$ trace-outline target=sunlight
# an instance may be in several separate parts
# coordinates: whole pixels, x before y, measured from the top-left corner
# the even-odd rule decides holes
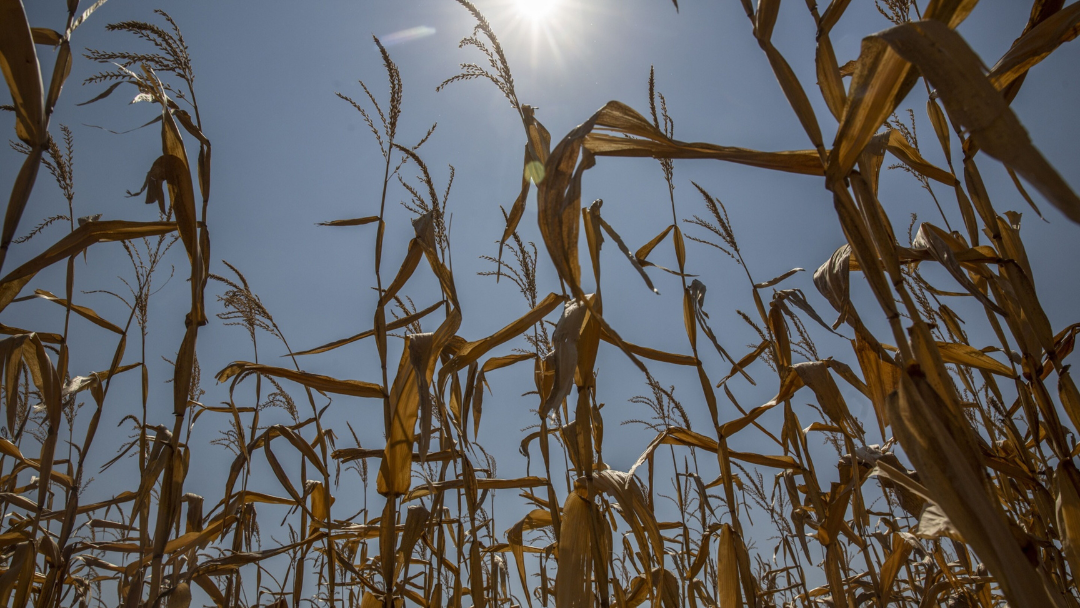
[[[540,22],[552,15],[559,4],[561,0],[514,0],[515,7],[520,14],[526,18],[534,22]]]
[[[516,47],[526,54],[528,67],[534,69],[559,70],[564,68],[569,57],[568,53],[573,54],[577,48],[576,41],[580,38],[582,25],[592,21],[585,15],[596,12],[587,0],[497,0],[502,9],[502,15],[509,25],[506,39],[511,47]]]

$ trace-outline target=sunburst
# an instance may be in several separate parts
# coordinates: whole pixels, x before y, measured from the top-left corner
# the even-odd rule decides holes
[[[526,19],[535,23],[540,23],[550,18],[556,11],[562,0],[513,0],[513,4],[517,12]]]

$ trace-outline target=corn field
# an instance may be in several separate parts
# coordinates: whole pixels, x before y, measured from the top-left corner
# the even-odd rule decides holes
[[[25,161],[8,171],[10,194],[0,236],[0,310],[48,310],[63,321],[25,328],[0,323],[0,505],[0,607],[267,607],[681,608],[921,606],[1079,608],[1080,536],[1080,397],[1068,364],[1080,323],[1053,325],[1038,296],[1058,286],[1035,283],[1017,211],[995,208],[979,167],[1004,167],[1031,217],[1045,204],[1080,224],[1080,198],[1032,140],[1010,106],[1030,70],[1080,33],[1080,1],[1035,0],[1008,51],[988,68],[956,29],[979,5],[973,0],[874,0],[890,27],[863,35],[859,56],[838,60],[830,37],[851,0],[806,1],[802,21],[817,41],[814,57],[784,57],[773,41],[781,0],[740,0],[752,33],[809,144],[805,150],[766,151],[679,139],[656,73],[642,79],[647,108],[612,100],[554,141],[538,108],[519,98],[509,59],[491,23],[469,0],[455,0],[476,24],[455,51],[464,63],[438,87],[504,98],[523,130],[502,152],[523,156],[522,173],[488,178],[521,186],[514,201],[482,202],[506,225],[482,260],[452,260],[452,238],[479,238],[452,222],[451,183],[433,176],[423,144],[401,136],[406,83],[387,45],[373,38],[384,68],[336,94],[369,130],[362,144],[377,149],[382,183],[362,183],[354,217],[321,221],[325,231],[355,232],[368,253],[358,261],[375,278],[362,314],[339,325],[365,329],[319,346],[282,328],[239,267],[213,256],[212,141],[202,116],[231,110],[199,105],[192,54],[176,20],[164,11],[104,26],[92,18],[102,4],[68,0],[63,28],[30,23],[22,0],[0,0],[0,63],[12,101],[2,114]],[[844,238],[829,259],[804,260],[827,311],[790,283],[801,267],[772,278],[756,276],[723,201],[712,188],[678,178],[676,160],[707,160],[791,175],[828,194]],[[161,154],[132,160],[146,179],[131,196],[157,210],[156,222],[76,216],[76,134],[52,117],[60,96],[87,94],[91,105],[122,94],[157,110],[145,129],[160,133]],[[583,185],[600,158],[617,171],[626,158],[654,159],[670,200],[633,208],[657,229],[647,243],[627,243],[617,230],[630,208],[582,199]],[[888,167],[907,173],[932,198],[941,217],[894,228],[878,187]],[[492,289],[520,291],[515,321],[463,336],[463,320],[489,314],[463,306],[465,274]],[[662,301],[666,329],[686,335],[677,351],[640,343],[638,297],[603,297],[601,251],[606,246],[607,289]],[[530,403],[519,430],[479,428],[506,397],[491,384],[511,366],[527,381],[508,390]],[[88,250],[123,250],[122,284],[75,290]],[[197,353],[209,332],[229,332],[244,355],[204,378]],[[606,402],[600,370],[628,362],[643,393],[626,406]],[[730,280],[707,287],[742,294],[754,308],[733,313],[708,306],[701,268],[723,265]],[[78,50],[79,35],[92,26],[119,32],[123,50]],[[351,379],[321,371],[357,343],[372,347]],[[152,322],[173,327],[183,338],[161,347],[170,372],[158,378]],[[52,178],[67,204],[56,215],[27,203]],[[64,88],[74,60],[101,64],[80,93]],[[647,435],[623,471],[605,462],[605,453]],[[225,480],[210,495],[198,495],[201,457]],[[483,443],[493,433],[511,435],[521,454],[488,452]],[[724,334],[732,324],[753,328],[757,343],[738,346]],[[407,211],[412,237],[392,245],[384,239]],[[497,459],[525,461],[526,475],[498,476]],[[94,476],[109,483],[109,498],[83,499]],[[789,61],[814,64],[817,82],[800,81]],[[926,90],[925,112],[906,109],[912,89]],[[123,428],[98,427],[104,413],[119,410]],[[170,397],[162,406],[153,387],[165,383]],[[750,403],[752,386],[775,396]],[[916,122],[933,130],[919,145]],[[40,277],[65,278],[49,292]],[[84,370],[85,353],[106,353]],[[810,96],[832,114],[824,122]],[[537,227],[539,247],[524,235]]]

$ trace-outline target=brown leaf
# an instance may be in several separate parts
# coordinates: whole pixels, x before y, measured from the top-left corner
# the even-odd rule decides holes
[[[286,379],[320,391],[366,398],[380,398],[384,396],[384,392],[379,385],[356,380],[342,380],[306,372],[241,361],[231,363],[219,372],[216,377],[218,382],[224,382],[235,376],[234,385],[252,374],[259,374]]]
[[[838,182],[853,168],[859,156],[877,131],[915,84],[918,76],[909,63],[905,61],[882,40],[875,37],[863,38],[861,51],[848,93],[849,102],[834,140],[826,171],[830,182]]]
[[[914,365],[909,367],[901,378],[899,396],[892,396],[888,402],[889,417],[897,438],[914,465],[930,494],[959,532],[984,561],[1001,586],[1012,605],[1033,607],[1049,605],[1050,600],[1031,564],[1024,556],[1008,525],[1006,517],[996,496],[992,495],[980,457],[981,452],[968,422],[957,409],[957,405],[946,401],[933,389],[920,369]]]
[[[654,286],[651,280],[640,263],[635,255],[631,253],[629,249],[625,243],[615,230],[599,215],[599,210],[602,204],[602,200],[598,199],[591,206],[596,209],[595,216],[603,230],[611,237],[621,251],[626,257],[645,282],[649,289],[659,295],[659,291]]]
[[[959,34],[938,21],[926,20],[894,27],[877,35],[897,53],[918,66],[922,74],[937,91],[953,119],[969,131],[974,142],[988,154],[1001,161],[1026,179],[1056,207],[1073,221],[1080,223],[1080,199],[1034,146],[1023,127],[999,92],[983,74],[981,61]]]
[[[0,65],[13,100],[17,117],[16,132],[20,140],[34,148],[45,140],[44,103],[42,80],[32,31],[28,22],[21,0],[3,0],[0,4]]]
[[[1054,488],[1056,496],[1056,518],[1062,541],[1062,548],[1070,566],[1075,569],[1080,565],[1080,474],[1071,460],[1067,460],[1059,463],[1054,479]]]
[[[1029,29],[1018,39],[1013,44],[1007,53],[1000,59],[987,76],[992,84],[1000,91],[1005,89],[1014,81],[1048,56],[1060,45],[1076,38],[1080,31],[1080,7],[1074,4],[1060,10],[1034,27]]]
[[[62,41],[62,37],[59,32],[49,28],[37,27],[32,27],[31,32],[34,43],[37,44],[57,47]]]
[[[2,268],[6,253],[14,237],[20,219],[27,203],[37,175],[44,148],[40,146],[35,146],[30,150],[14,182],[5,215],[2,235],[0,235],[0,268]]]
[[[628,342],[624,340],[621,345],[634,355],[647,359],[678,365],[694,366],[698,365],[698,360],[694,357],[690,355],[684,355],[658,350]],[[618,346],[614,338],[609,335],[606,330],[601,332],[601,340],[609,343]]]
[[[50,114],[53,110],[57,101],[63,85],[70,73],[72,62],[72,55],[69,42],[64,40],[59,43],[59,48],[52,73],[50,85],[45,103],[45,109],[46,115]]]
[[[926,251],[947,270],[952,277],[982,304],[1000,315],[1005,315],[1004,311],[974,284],[961,267],[956,254],[967,249],[964,243],[938,228],[928,223],[923,222],[912,243],[912,249]]]
[[[534,509],[510,528],[506,533],[507,542],[514,557],[521,585],[524,590],[529,588],[524,562],[523,531],[553,526],[553,520],[549,511],[545,509]],[[531,594],[526,594],[526,599],[529,607],[532,608]]]
[[[326,222],[321,222],[316,224],[322,226],[357,226],[380,221],[379,216],[369,216],[360,218],[350,219],[334,220]]]
[[[732,528],[730,524],[723,523],[720,530],[717,560],[717,601],[719,608],[739,608],[740,598],[738,560]]]
[[[888,129],[887,134],[886,149],[910,168],[924,176],[952,187],[958,183],[956,178],[950,173],[933,165],[924,159],[921,155],[903,136],[900,132],[894,129]]]
[[[793,368],[808,387],[814,392],[820,406],[833,423],[843,429],[845,434],[852,438],[861,438],[864,433],[860,424],[851,414],[849,409],[829,371],[829,361],[815,361],[796,364]]]
[[[788,100],[811,142],[816,149],[821,151],[821,159],[828,155],[824,148],[821,131],[809,100],[803,88],[791,67],[778,50],[770,43],[765,43],[762,47],[785,96]],[[778,0],[775,5],[780,5]]]
[[[66,308],[70,307],[71,311],[93,323],[98,326],[118,334],[123,334],[124,330],[102,318],[90,308],[78,305],[70,305],[66,299],[60,298],[45,290],[35,290],[35,297],[50,301]]]
[[[384,457],[380,466],[377,483],[378,492],[385,496],[395,496],[404,494],[409,491],[411,480],[412,447],[415,435],[415,429],[420,399],[416,378],[416,373],[409,356],[409,349],[405,348],[402,355],[389,397],[391,415],[390,426],[390,435],[387,439]]]
[[[965,542],[960,533],[937,504],[927,501],[919,518],[919,522],[913,531],[915,536],[926,539],[937,539],[941,537],[947,537],[962,543]]]
[[[512,322],[493,334],[485,338],[467,343],[458,350],[453,359],[440,370],[439,381],[440,386],[444,385],[446,380],[449,375],[466,368],[470,364],[478,360],[492,349],[518,336],[539,322],[559,304],[565,301],[565,297],[550,293],[526,314]]]
[[[978,369],[1011,378],[1015,377],[1011,369],[1007,366],[990,357],[982,351],[961,343],[953,343],[937,342],[937,347],[943,360],[947,363],[953,363]]]
[[[818,84],[826,104],[836,120],[842,120],[847,104],[847,98],[842,79],[842,74],[837,64],[837,60],[829,37],[827,32],[823,32],[819,35],[816,49],[815,62]]]
[[[375,329],[370,329],[350,337],[338,340],[311,349],[291,354],[297,356],[323,353],[366,338],[375,334]],[[430,306],[413,314],[407,315],[386,324],[385,331],[393,331],[409,325],[420,320],[441,307],[446,303],[444,299]]]
[[[873,348],[864,341],[858,333],[852,342],[868,391],[870,400],[874,407],[882,439],[886,439],[885,427],[889,425],[886,407],[887,396],[898,388],[901,370],[891,360],[884,358]]]
[[[45,251],[16,269],[0,280],[0,310],[13,300],[21,288],[38,272],[56,262],[78,254],[95,243],[127,240],[167,234],[177,229],[176,222],[134,222],[119,220],[89,222],[77,228]]]
[[[553,388],[541,406],[539,413],[540,418],[545,418],[552,409],[558,407],[569,394],[573,386],[578,354],[578,339],[588,310],[584,302],[580,300],[565,302],[563,314],[552,335],[553,352],[550,356],[554,357],[555,380]]]

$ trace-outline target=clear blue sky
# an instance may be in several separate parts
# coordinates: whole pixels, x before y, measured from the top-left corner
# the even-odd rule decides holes
[[[317,228],[315,222],[377,214],[382,169],[378,148],[357,112],[333,94],[363,97],[358,78],[385,100],[385,76],[372,38],[423,26],[433,33],[389,47],[405,81],[401,141],[416,141],[434,121],[440,126],[421,151],[441,191],[451,163],[458,171],[450,197],[452,254],[464,316],[460,334],[471,340],[488,334],[527,310],[514,288],[473,274],[489,268],[477,256],[494,255],[503,224],[498,205],[509,207],[517,193],[524,136],[516,113],[489,82],[458,83],[436,94],[435,85],[458,72],[457,63],[483,60],[474,49],[457,49],[457,41],[472,31],[472,17],[453,0],[157,2],[110,0],[73,35],[74,49],[144,49],[129,34],[105,32],[105,24],[128,19],[155,20],[150,10],[163,7],[179,22],[192,53],[205,134],[213,141],[213,177],[209,216],[214,273],[225,274],[222,258],[241,269],[298,350],[370,328],[374,305],[372,265],[373,228]],[[541,25],[526,22],[509,0],[476,0],[504,44],[521,101],[539,107],[537,115],[556,141],[609,100],[620,100],[646,113],[648,68],[653,64],[679,139],[770,150],[811,148],[754,39],[740,3],[734,0],[682,0],[678,14],[668,0],[568,0]],[[674,166],[679,217],[705,213],[691,179],[724,201],[754,277],[763,281],[796,266],[808,269],[782,285],[801,288],[824,318],[835,315],[813,287],[810,275],[843,241],[829,196],[820,178],[779,174],[713,161],[682,161]],[[52,122],[54,133],[62,122],[75,130],[76,215],[103,214],[106,219],[155,219],[156,211],[123,193],[138,188],[161,145],[156,127],[118,137],[90,124],[122,132],[154,117],[150,104],[126,105],[135,92],[122,89],[105,101],[76,108],[102,89],[79,84],[101,68],[78,55]],[[1031,213],[999,163],[982,154],[979,161],[996,209],[1024,212],[1023,231],[1042,300],[1056,330],[1077,320],[1078,229],[1030,189],[1049,223]],[[1070,42],[1033,70],[1012,106],[1042,152],[1075,189],[1080,191],[1080,123],[1074,115],[1080,96],[1080,45]],[[628,340],[686,354],[678,278],[651,270],[661,296],[650,294],[609,240],[603,254],[607,318]],[[635,249],[670,222],[667,192],[658,163],[650,159],[603,159],[586,177],[582,201],[604,198],[604,216]],[[723,344],[738,357],[756,338],[734,312],[754,308],[743,276],[731,261],[691,242],[688,269],[709,286],[706,308]],[[606,455],[611,466],[626,470],[645,446],[648,437],[616,422],[647,414],[626,400],[645,391],[644,380],[614,348],[601,347],[599,386],[607,424]],[[516,452],[536,398],[518,396],[532,374],[525,369],[494,372],[479,440],[499,458],[501,478],[524,473],[524,460]],[[810,94],[828,144],[836,126],[814,85],[813,23],[802,1],[783,5],[773,38]],[[987,65],[993,65],[1024,27],[1030,4],[1016,0],[983,0],[960,30]],[[212,319],[198,339],[207,405],[227,398],[210,376],[230,361],[252,357],[244,333]],[[179,274],[153,302],[152,361],[172,356],[180,342],[186,290],[179,247],[172,253]],[[906,173],[884,171],[881,197],[900,234],[914,211],[922,221],[941,223],[932,201]],[[377,382],[379,365],[372,342],[302,361],[308,371]],[[857,56],[861,37],[890,25],[868,0],[854,1],[832,36],[840,64]],[[98,246],[77,267],[77,290],[123,288],[116,277],[130,274],[119,246]],[[381,407],[374,401],[338,399],[329,421],[351,420],[366,447],[381,446]],[[114,427],[137,396],[136,376],[122,384],[101,425],[116,441],[99,440],[92,461],[105,461],[128,432]],[[651,371],[675,390],[704,431],[708,418],[695,375],[654,363]],[[401,189],[392,191],[384,273],[397,267],[411,231]],[[23,234],[42,218],[65,211],[63,199],[43,170],[18,234]],[[23,303],[5,310],[5,324],[59,332],[61,316],[41,303]],[[914,109],[924,154],[934,164],[945,164],[924,112],[925,92],[920,85],[899,107]],[[192,466],[208,468],[207,477],[189,476],[188,489],[217,499],[221,489],[215,472],[224,450],[196,451]],[[166,362],[151,364],[152,420],[171,420]],[[758,364],[759,388],[738,383],[736,392],[745,408],[762,404],[776,392],[773,374]],[[32,0],[27,8],[33,26],[63,27],[63,2]],[[436,285],[423,267],[407,291],[421,308],[435,301]],[[11,253],[10,268],[62,236],[59,225]],[[107,295],[80,295],[76,299],[117,322],[124,316]],[[862,278],[855,275],[855,297],[874,327],[884,327]],[[9,189],[22,158],[0,149],[0,184]],[[74,375],[101,368],[101,349],[75,352]],[[846,343],[817,331],[821,353],[851,360]],[[62,264],[30,285],[63,293]],[[196,427],[197,443],[206,444],[225,420],[203,417]],[[954,227],[962,225],[951,192],[935,189]],[[541,247],[532,200],[520,229]],[[98,328],[79,325],[74,335],[86,345],[107,337]],[[541,263],[541,292],[559,291],[553,268]],[[705,363],[715,382],[727,372],[713,352]],[[985,318],[971,314],[969,330],[985,336]],[[733,447],[753,450],[761,439],[748,433]],[[654,261],[672,267],[675,259],[666,244]],[[102,477],[90,494],[108,496],[112,485]],[[51,65],[52,49],[37,47],[44,63]],[[954,288],[944,276],[932,275],[941,289]],[[352,446],[341,426],[338,447]]]

